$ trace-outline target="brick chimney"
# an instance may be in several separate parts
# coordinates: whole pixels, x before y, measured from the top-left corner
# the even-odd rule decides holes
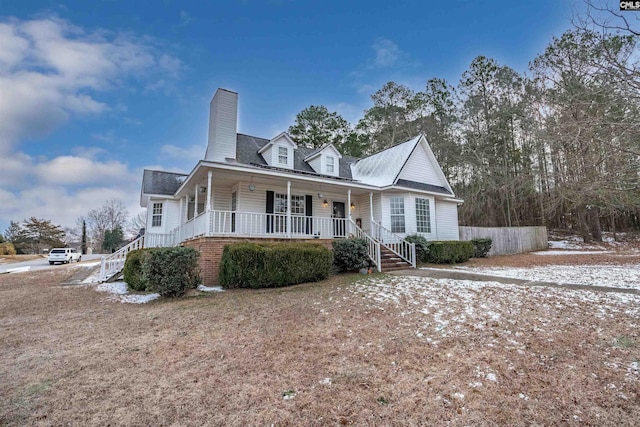
[[[205,161],[226,162],[226,159],[236,159],[237,121],[238,94],[226,89],[218,88],[210,103],[210,111],[208,145],[205,156]]]

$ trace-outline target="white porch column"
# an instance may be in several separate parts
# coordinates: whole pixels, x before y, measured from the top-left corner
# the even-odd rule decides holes
[[[348,189],[347,202],[347,207],[348,213],[347,217],[350,223],[352,217],[351,216],[351,189]]]
[[[212,231],[212,225],[213,221],[211,217],[211,207],[212,203],[211,199],[212,195],[212,173],[209,169],[207,179],[207,191],[205,211],[206,213],[206,234],[207,236],[211,235]]]
[[[184,212],[183,203],[184,203],[182,198],[180,198],[179,209],[180,209],[179,218],[179,225],[183,224],[185,222],[183,218]]]
[[[212,182],[212,170],[208,171],[207,184],[207,194],[205,211],[208,212],[211,210],[211,206]]]
[[[198,214],[198,195],[200,187],[199,184],[196,184],[195,187],[194,210],[194,219]]]
[[[372,223],[374,219],[373,206],[373,194],[371,191],[369,195],[370,209],[370,220]]]
[[[187,222],[188,220],[188,210],[189,198],[188,194],[187,194],[184,199],[185,199],[184,206],[184,219],[183,224]]]
[[[291,182],[287,180],[287,225],[286,229],[288,238],[289,237],[291,237]]]

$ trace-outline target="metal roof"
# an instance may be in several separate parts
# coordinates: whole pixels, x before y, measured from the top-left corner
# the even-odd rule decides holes
[[[372,185],[382,187],[393,185],[397,177],[419,140],[421,136],[418,136],[412,139],[381,151],[365,158],[359,160],[351,165],[353,179]]]

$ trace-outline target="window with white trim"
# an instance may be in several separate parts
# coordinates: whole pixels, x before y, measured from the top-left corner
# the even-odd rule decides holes
[[[430,214],[429,199],[417,198],[415,199],[416,209],[416,218],[417,232],[422,233],[431,233]]]
[[[304,230],[304,218],[300,218],[305,215],[305,195],[291,195],[291,210],[292,220],[291,231],[295,234]],[[275,217],[274,228],[274,232],[283,232],[287,231],[286,227],[287,219],[286,215],[287,211],[287,195],[283,194],[275,193],[274,202],[274,213],[282,216]]]
[[[402,196],[391,196],[390,199],[390,215],[391,231],[394,233],[405,233],[405,222],[404,199]]]
[[[326,158],[326,172],[329,173],[333,174],[335,169],[335,161],[334,157],[328,156]]]
[[[163,203],[153,203],[152,212],[152,224],[150,224],[154,227],[158,227],[162,226],[162,219]]]
[[[305,195],[291,195],[291,214],[305,216]],[[286,214],[287,210],[287,194],[282,194],[276,193],[274,202],[274,213],[279,214]]]
[[[279,163],[284,165],[288,165],[288,148],[284,147],[278,147],[278,161]]]

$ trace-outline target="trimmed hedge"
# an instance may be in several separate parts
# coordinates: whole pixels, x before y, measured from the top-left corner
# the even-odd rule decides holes
[[[473,258],[482,258],[487,257],[492,245],[492,239],[488,238],[476,238],[471,240],[474,247],[474,253]]]
[[[474,255],[474,247],[472,242],[468,241],[433,241],[429,243],[428,262],[441,264],[446,263],[459,263],[468,261]]]
[[[159,293],[161,296],[173,297],[183,296],[187,289],[195,288],[200,281],[198,264],[199,252],[192,248],[182,247],[172,247],[170,248],[157,248],[147,252],[142,263],[142,271],[144,279],[147,280],[146,290]]]
[[[278,287],[321,280],[329,276],[333,258],[331,251],[321,244],[301,242],[281,243],[256,243],[246,242],[227,245],[224,247],[219,270],[219,283],[226,288],[261,288]]]
[[[429,243],[425,237],[415,234],[417,235],[411,235],[406,237],[405,241],[415,244],[416,252],[416,257],[418,262],[428,262],[429,247]]]
[[[333,251],[333,261],[337,269],[341,272],[356,271],[369,266],[367,241],[364,239],[351,238],[347,239],[341,239],[332,241]]]
[[[144,261],[150,250],[140,249],[131,251],[127,255],[123,271],[124,280],[130,290],[137,291],[145,291],[147,288],[147,281],[143,274],[142,267]]]

